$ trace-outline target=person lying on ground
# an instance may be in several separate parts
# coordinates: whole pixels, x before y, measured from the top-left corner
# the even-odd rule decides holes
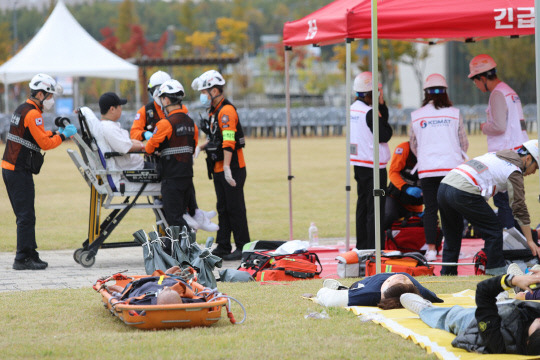
[[[403,294],[400,298],[403,307],[419,316],[422,321],[431,327],[444,330],[453,333],[456,337],[452,342],[452,346],[472,352],[498,354],[517,354],[540,355],[540,303],[516,300],[496,302],[498,294],[515,286],[530,290],[529,286],[540,282],[540,272],[533,271],[535,275],[500,275],[478,283],[475,298],[477,307],[465,308],[460,306],[446,307],[436,307],[429,301],[413,293]]]
[[[444,302],[436,294],[424,287],[415,279],[410,275],[406,273],[379,273],[365,278],[355,283],[349,288],[343,285],[338,281],[334,279],[326,279],[323,283],[323,288],[320,289],[314,299],[316,303],[328,307],[363,306],[377,306],[385,310],[389,309],[402,308],[401,304],[399,300],[401,294],[410,292],[418,294],[427,299],[433,302]],[[314,298],[312,294],[305,294],[306,297]]]

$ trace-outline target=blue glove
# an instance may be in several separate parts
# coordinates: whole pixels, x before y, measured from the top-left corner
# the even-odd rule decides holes
[[[59,127],[58,130],[57,130],[59,134],[63,134],[64,128],[63,127]]]
[[[416,198],[420,198],[422,196],[422,192],[421,188],[417,187],[408,187],[406,190],[406,192],[407,194]]]
[[[153,133],[149,131],[145,131],[147,132],[144,132],[143,137],[144,135],[145,140],[149,140],[151,137],[152,139]]]
[[[72,124],[70,124],[66,126],[63,132],[63,134],[66,138],[70,138],[71,137],[78,132],[77,131],[76,127]]]

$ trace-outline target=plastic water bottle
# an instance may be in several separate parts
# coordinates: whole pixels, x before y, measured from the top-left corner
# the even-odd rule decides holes
[[[314,222],[311,222],[309,229],[308,228],[310,246],[317,246],[319,245],[318,230]]]

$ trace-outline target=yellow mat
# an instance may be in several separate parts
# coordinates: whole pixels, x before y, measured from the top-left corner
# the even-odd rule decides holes
[[[361,320],[374,322],[381,325],[390,331],[400,335],[405,339],[409,339],[423,348],[429,353],[433,353],[440,359],[461,359],[466,360],[471,359],[480,359],[484,360],[495,359],[499,360],[514,359],[540,359],[538,356],[513,355],[503,355],[499,354],[491,355],[486,355],[468,352],[462,349],[452,347],[451,343],[456,336],[446,331],[431,328],[422,321],[415,314],[404,309],[387,310],[383,311],[376,307],[364,307],[356,306],[346,308],[355,314],[360,316]],[[475,293],[473,290],[466,290],[455,294],[441,295],[438,296],[445,302],[434,305],[447,307],[456,305],[460,305],[464,307],[474,307],[475,303],[474,299]]]

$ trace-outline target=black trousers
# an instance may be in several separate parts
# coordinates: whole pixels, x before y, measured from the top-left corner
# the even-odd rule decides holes
[[[37,246],[35,234],[35,228],[36,220],[34,204],[35,200],[35,188],[32,174],[28,171],[13,171],[2,168],[2,174],[10,202],[16,218],[17,230],[17,247],[15,260],[21,261],[29,257],[33,258],[37,256]]]
[[[181,229],[184,226],[189,227],[183,217],[186,212],[189,200],[193,193],[193,184],[192,177],[178,177],[176,178],[168,178],[162,179],[161,186],[161,190],[163,202],[163,207],[164,215],[169,226],[180,226]]]
[[[390,229],[393,223],[397,220],[403,217],[409,218],[413,213],[408,210],[396,199],[391,196],[386,196],[385,205],[384,227],[384,231]]]
[[[357,238],[356,249],[375,249],[375,220],[373,187],[373,168],[354,166],[354,174],[357,185],[357,191],[358,197],[356,211],[356,236]],[[383,225],[385,210],[385,197],[380,197],[380,226],[378,230],[381,235],[381,248],[384,248],[384,239]],[[379,169],[380,179],[380,188],[386,191],[387,177],[387,172],[385,168]]]
[[[244,245],[250,242],[250,238],[247,219],[244,194],[243,189],[247,175],[246,168],[231,168],[232,177],[237,182],[235,187],[230,186],[225,179],[224,172],[213,173],[214,184],[217,200],[217,207],[219,226],[216,241],[219,249],[225,252],[231,252],[232,248],[231,243],[231,233],[233,233],[236,249],[242,249]]]
[[[438,190],[442,180],[445,177],[428,177],[420,179],[424,202],[425,206],[423,219],[425,232],[426,244],[432,244],[437,245],[437,231],[439,207],[437,198]]]

